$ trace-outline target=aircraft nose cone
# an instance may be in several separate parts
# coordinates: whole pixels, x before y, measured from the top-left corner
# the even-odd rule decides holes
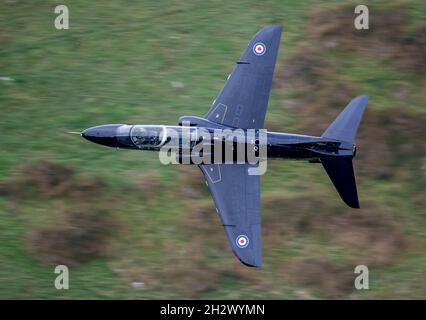
[[[103,125],[89,128],[85,130],[81,133],[81,136],[89,141],[99,144],[112,147],[118,147],[117,134],[117,130],[122,124],[110,124],[108,125]]]

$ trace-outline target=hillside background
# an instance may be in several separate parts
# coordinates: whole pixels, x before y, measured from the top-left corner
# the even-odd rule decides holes
[[[426,298],[426,121],[425,94],[426,3],[422,1],[364,1],[370,10],[370,30],[357,32],[353,27],[355,2],[266,0],[262,1],[132,1],[116,0],[92,1],[47,1],[3,0],[0,8],[0,298],[90,298],[94,299],[159,298],[287,299],[332,298],[357,299],[388,298]],[[263,269],[242,267],[232,253],[208,192],[196,167],[160,165],[156,153],[108,149],[66,133],[105,123],[176,124],[180,115],[204,115],[251,37],[266,24],[283,24],[284,29],[265,126],[268,130],[319,135],[353,97],[366,93],[370,99],[357,139],[358,152],[355,164],[362,209],[352,210],[343,204],[320,165],[287,161],[268,161],[268,173],[262,177]],[[54,287],[54,268],[58,263],[70,266],[70,290],[57,291]],[[370,273],[370,290],[356,291],[353,286],[355,265],[368,265]],[[70,11],[70,30],[56,30],[54,9],[57,4],[67,4]]]

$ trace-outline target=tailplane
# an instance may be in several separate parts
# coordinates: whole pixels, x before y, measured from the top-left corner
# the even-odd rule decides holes
[[[352,157],[327,157],[321,158],[321,162],[328,175],[342,199],[349,207],[356,208],[360,208],[358,197],[357,190],[352,161],[353,156],[355,156],[355,146],[354,142],[357,130],[368,101],[368,96],[360,96],[353,99],[326,130],[321,137],[334,140],[341,142],[341,148],[352,150]]]
[[[321,162],[329,177],[333,183],[341,198],[349,207],[354,208],[360,208],[358,197],[356,184],[353,167],[352,159],[348,158],[322,158]]]
[[[351,101],[322,135],[323,138],[338,140],[346,142],[353,143],[354,139],[368,100],[368,96],[358,96]]]

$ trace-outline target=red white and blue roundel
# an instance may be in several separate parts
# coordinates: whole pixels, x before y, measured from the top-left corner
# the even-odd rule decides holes
[[[236,243],[237,247],[242,248],[246,248],[249,244],[249,238],[245,235],[239,235],[236,239]]]
[[[258,56],[261,56],[265,54],[266,50],[266,46],[261,42],[258,42],[254,44],[253,49],[253,53]]]

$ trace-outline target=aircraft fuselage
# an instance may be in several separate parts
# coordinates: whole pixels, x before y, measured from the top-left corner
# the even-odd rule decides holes
[[[150,125],[136,125],[110,124],[90,128],[83,131],[82,136],[88,140],[99,144],[111,147],[129,149],[159,151],[163,148],[171,148],[177,151],[180,155],[193,151],[196,144],[202,143],[205,149],[209,144],[209,150],[212,155],[210,163],[223,163],[226,159],[214,158],[214,154],[217,150],[224,151],[229,144],[236,153],[239,147],[244,147],[247,154],[249,149],[253,149],[255,154],[259,154],[260,150],[265,150],[267,159],[297,159],[315,162],[322,158],[330,156],[353,157],[355,153],[355,144],[313,136],[294,134],[262,131],[257,129],[242,130],[244,129],[220,128]],[[235,152],[234,161],[237,157]]]

